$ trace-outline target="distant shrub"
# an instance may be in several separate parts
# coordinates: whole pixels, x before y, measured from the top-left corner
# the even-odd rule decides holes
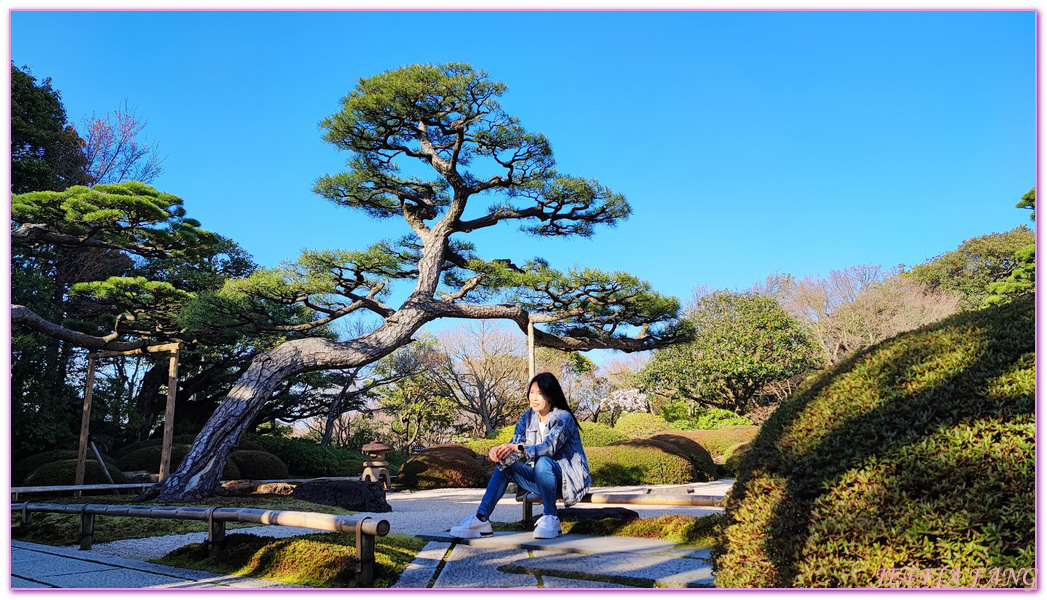
[[[593,486],[680,484],[693,482],[696,475],[692,463],[679,454],[663,448],[661,444],[647,440],[633,440],[604,447],[596,447],[586,450]]]
[[[741,461],[745,454],[751,448],[751,443],[746,442],[733,445],[723,454],[723,465],[725,470],[731,474],[736,474],[738,470]]]
[[[410,489],[467,488],[486,486],[486,482],[482,469],[471,450],[459,445],[447,445],[439,448],[429,448],[422,452],[412,455],[401,467],[398,474],[398,482]]]
[[[162,437],[156,437],[132,443],[112,451],[112,455],[116,460],[130,453],[143,448],[155,446],[162,446]],[[191,444],[195,440],[196,434],[179,434],[173,436],[172,440],[173,444]]]
[[[263,449],[281,459],[285,464],[290,474],[301,477],[341,476],[343,462],[354,459],[359,453],[354,454],[353,450],[331,446],[321,446],[317,443],[306,439],[263,435],[245,436],[245,441],[257,443]]]
[[[709,452],[701,445],[685,436],[668,432],[663,432],[650,436],[649,440],[671,444],[679,450],[694,466],[696,477],[693,481],[710,481],[716,479],[718,469]]]
[[[598,447],[606,446],[616,442],[628,440],[629,436],[622,432],[603,424],[583,421],[579,422],[580,436],[582,442],[583,448]]]
[[[77,461],[75,458],[57,460],[39,466],[24,477],[23,486],[42,486],[75,485]],[[85,465],[84,485],[109,484],[102,469],[95,460],[88,460]],[[126,483],[126,478],[120,470],[114,464],[106,463],[107,468],[115,484]]]
[[[161,444],[152,444],[139,448],[121,456],[116,462],[123,471],[145,471],[149,473],[159,473],[162,451]],[[171,450],[170,469],[171,473],[179,466],[191,447],[189,444],[173,444]],[[235,465],[228,461],[223,469],[222,479],[238,479],[242,476]]]
[[[670,425],[660,416],[648,413],[630,412],[622,415],[615,424],[614,429],[632,438],[641,438],[662,430],[670,429]]]
[[[754,422],[746,416],[740,416],[728,410],[714,408],[707,410],[692,418],[681,419],[673,421],[670,425],[672,429],[681,430],[713,430],[722,428],[726,426],[739,425],[754,425]]]
[[[491,448],[495,446],[507,443],[511,441],[515,428],[515,424],[500,428],[491,437],[471,440],[463,443],[478,456],[487,456]]]
[[[668,431],[663,433],[677,434],[688,438],[703,446],[714,458],[722,457],[728,449],[740,443],[751,441],[759,433],[760,428],[756,426],[735,425],[713,430],[685,431]]]
[[[1036,457],[1035,302],[1031,298],[984,310],[955,315],[863,350],[802,387],[773,414],[740,462],[737,481],[729,496],[714,555],[717,587],[868,587],[877,585],[879,570],[885,567],[965,574],[960,586],[974,586],[972,572],[997,570],[1001,587],[1014,586],[1006,580],[1006,571],[1034,567],[1036,556]],[[944,586],[955,585],[946,575]]]
[[[76,459],[78,454],[77,450],[55,450],[30,456],[12,465],[11,478],[12,486],[21,486],[26,476],[40,466],[60,460],[69,459]],[[103,461],[109,462],[113,461],[103,454]],[[87,460],[94,461],[94,457],[89,455]]]
[[[240,472],[240,477],[244,479],[254,479],[265,480],[289,478],[288,467],[279,457],[268,452],[253,450],[237,450],[230,454],[230,460]]]
[[[780,405],[776,403],[766,406],[762,406],[756,407],[749,411],[746,416],[752,421],[752,423],[759,426],[764,424],[777,409]]]

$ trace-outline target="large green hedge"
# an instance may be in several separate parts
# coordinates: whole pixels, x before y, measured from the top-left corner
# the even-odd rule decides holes
[[[881,568],[958,570],[1034,568],[1035,496],[1034,416],[1035,384],[1034,360],[1035,308],[1031,298],[977,312],[963,313],[869,348],[808,384],[774,413],[741,461],[738,480],[730,495],[715,556],[717,587],[843,587],[876,585]]]
[[[14,487],[21,486],[28,475],[38,468],[46,464],[61,460],[76,459],[78,455],[78,450],[55,450],[30,456],[12,465],[11,482]],[[102,458],[110,472],[119,471],[116,462],[103,453]],[[97,460],[89,450],[87,457],[87,462],[93,462],[97,464]],[[109,483],[103,479],[103,483]]]
[[[615,424],[614,429],[632,438],[645,437],[656,432],[670,429],[669,423],[660,416],[648,413],[630,412],[621,415]]]
[[[585,449],[593,486],[683,484],[695,481],[696,474],[692,463],[677,451],[661,447],[660,443],[647,440],[632,440],[610,446]]]
[[[722,457],[730,448],[739,444],[751,441],[760,432],[760,427],[748,425],[733,425],[714,430],[684,431],[674,430],[660,433],[678,435],[692,440],[704,447],[713,457]]]
[[[300,438],[288,438],[265,435],[247,435],[243,441],[256,444],[262,449],[280,458],[286,465],[290,475],[298,477],[346,476],[358,474],[366,457],[361,451],[333,446],[321,446],[315,442]],[[357,470],[355,462],[359,462],[361,466]]]
[[[44,464],[36,468],[25,477],[23,482],[24,486],[43,486],[74,485],[77,462],[75,457],[71,459],[62,459]],[[108,484],[109,483],[97,461],[92,459],[85,462],[85,470],[84,485]],[[106,466],[114,483],[119,484],[126,483],[126,479],[122,472],[111,463],[107,463]]]

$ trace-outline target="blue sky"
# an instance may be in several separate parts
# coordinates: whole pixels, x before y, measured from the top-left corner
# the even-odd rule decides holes
[[[359,79],[408,63],[462,61],[482,69],[510,87],[500,102],[527,127],[549,136],[561,171],[595,179],[628,197],[635,213],[629,220],[588,240],[533,239],[506,226],[473,237],[482,256],[521,260],[540,255],[560,269],[575,265],[627,271],[685,302],[698,282],[716,289],[743,289],[773,272],[814,275],[857,264],[914,265],[958,246],[963,240],[1030,222],[1014,205],[1036,182],[1035,12],[941,12],[705,12],[11,12],[11,60],[60,89],[70,120],[115,109],[125,101],[148,119],[147,133],[167,158],[156,188],[182,196],[189,213],[210,229],[237,240],[261,265],[272,266],[310,248],[362,248],[381,238],[400,237],[407,229],[336,207],[311,192],[316,177],[341,170],[347,158],[322,141],[318,124]]]

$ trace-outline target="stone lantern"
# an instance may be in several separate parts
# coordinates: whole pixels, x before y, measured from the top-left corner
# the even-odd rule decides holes
[[[385,458],[384,454],[394,448],[386,444],[377,442],[373,442],[363,446],[362,451],[368,455],[368,459],[363,463],[364,467],[361,477],[361,481],[380,481],[383,485],[383,489],[387,490],[391,490],[391,480],[387,469],[388,463]]]

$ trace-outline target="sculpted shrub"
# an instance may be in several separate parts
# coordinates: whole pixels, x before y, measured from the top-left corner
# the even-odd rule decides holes
[[[655,432],[670,429],[669,423],[660,416],[648,413],[634,412],[630,412],[622,415],[615,424],[614,429],[632,438],[645,437]]]
[[[230,461],[235,464],[243,479],[256,479],[260,480],[287,479],[289,474],[287,465],[278,457],[268,452],[252,450],[237,450],[230,455]]]
[[[483,471],[476,458],[475,453],[461,445],[445,445],[441,447],[432,447],[410,457],[399,470],[398,482],[410,489],[466,488],[486,486],[486,480]]]
[[[583,421],[579,422],[580,430],[580,437],[582,442],[583,448],[598,447],[606,446],[616,442],[629,440],[629,436],[615,429],[603,424]]]
[[[1019,299],[1009,304],[976,312],[962,313],[866,349],[808,384],[776,411],[741,460],[737,482],[729,496],[718,544],[714,551],[717,587],[863,587],[876,585],[882,569],[933,569],[971,573],[978,569],[1018,570],[1035,567],[1035,308],[1033,299]],[[957,585],[971,585],[970,577]]]
[[[737,425],[724,427],[716,430],[688,431],[674,431],[664,432],[682,436],[692,440],[704,447],[713,457],[721,457],[733,446],[750,441],[756,437],[760,430],[758,426]]]
[[[28,474],[23,481],[23,486],[43,486],[74,485],[77,461],[75,457],[71,459],[63,459],[41,465]],[[85,467],[84,485],[108,484],[109,483],[97,461],[92,458],[86,462]],[[111,463],[107,463],[107,468],[115,484],[126,483],[126,478],[122,472]]]
[[[688,460],[677,452],[671,452],[648,440],[631,440],[631,441],[604,447],[598,447],[586,450],[593,486],[641,485],[682,484],[693,482],[695,477],[694,467]]]
[[[675,448],[693,464],[696,475],[695,482],[704,481],[710,481],[716,479],[717,469],[712,457],[704,447],[687,437],[669,432],[655,434],[648,440],[670,444]]]

